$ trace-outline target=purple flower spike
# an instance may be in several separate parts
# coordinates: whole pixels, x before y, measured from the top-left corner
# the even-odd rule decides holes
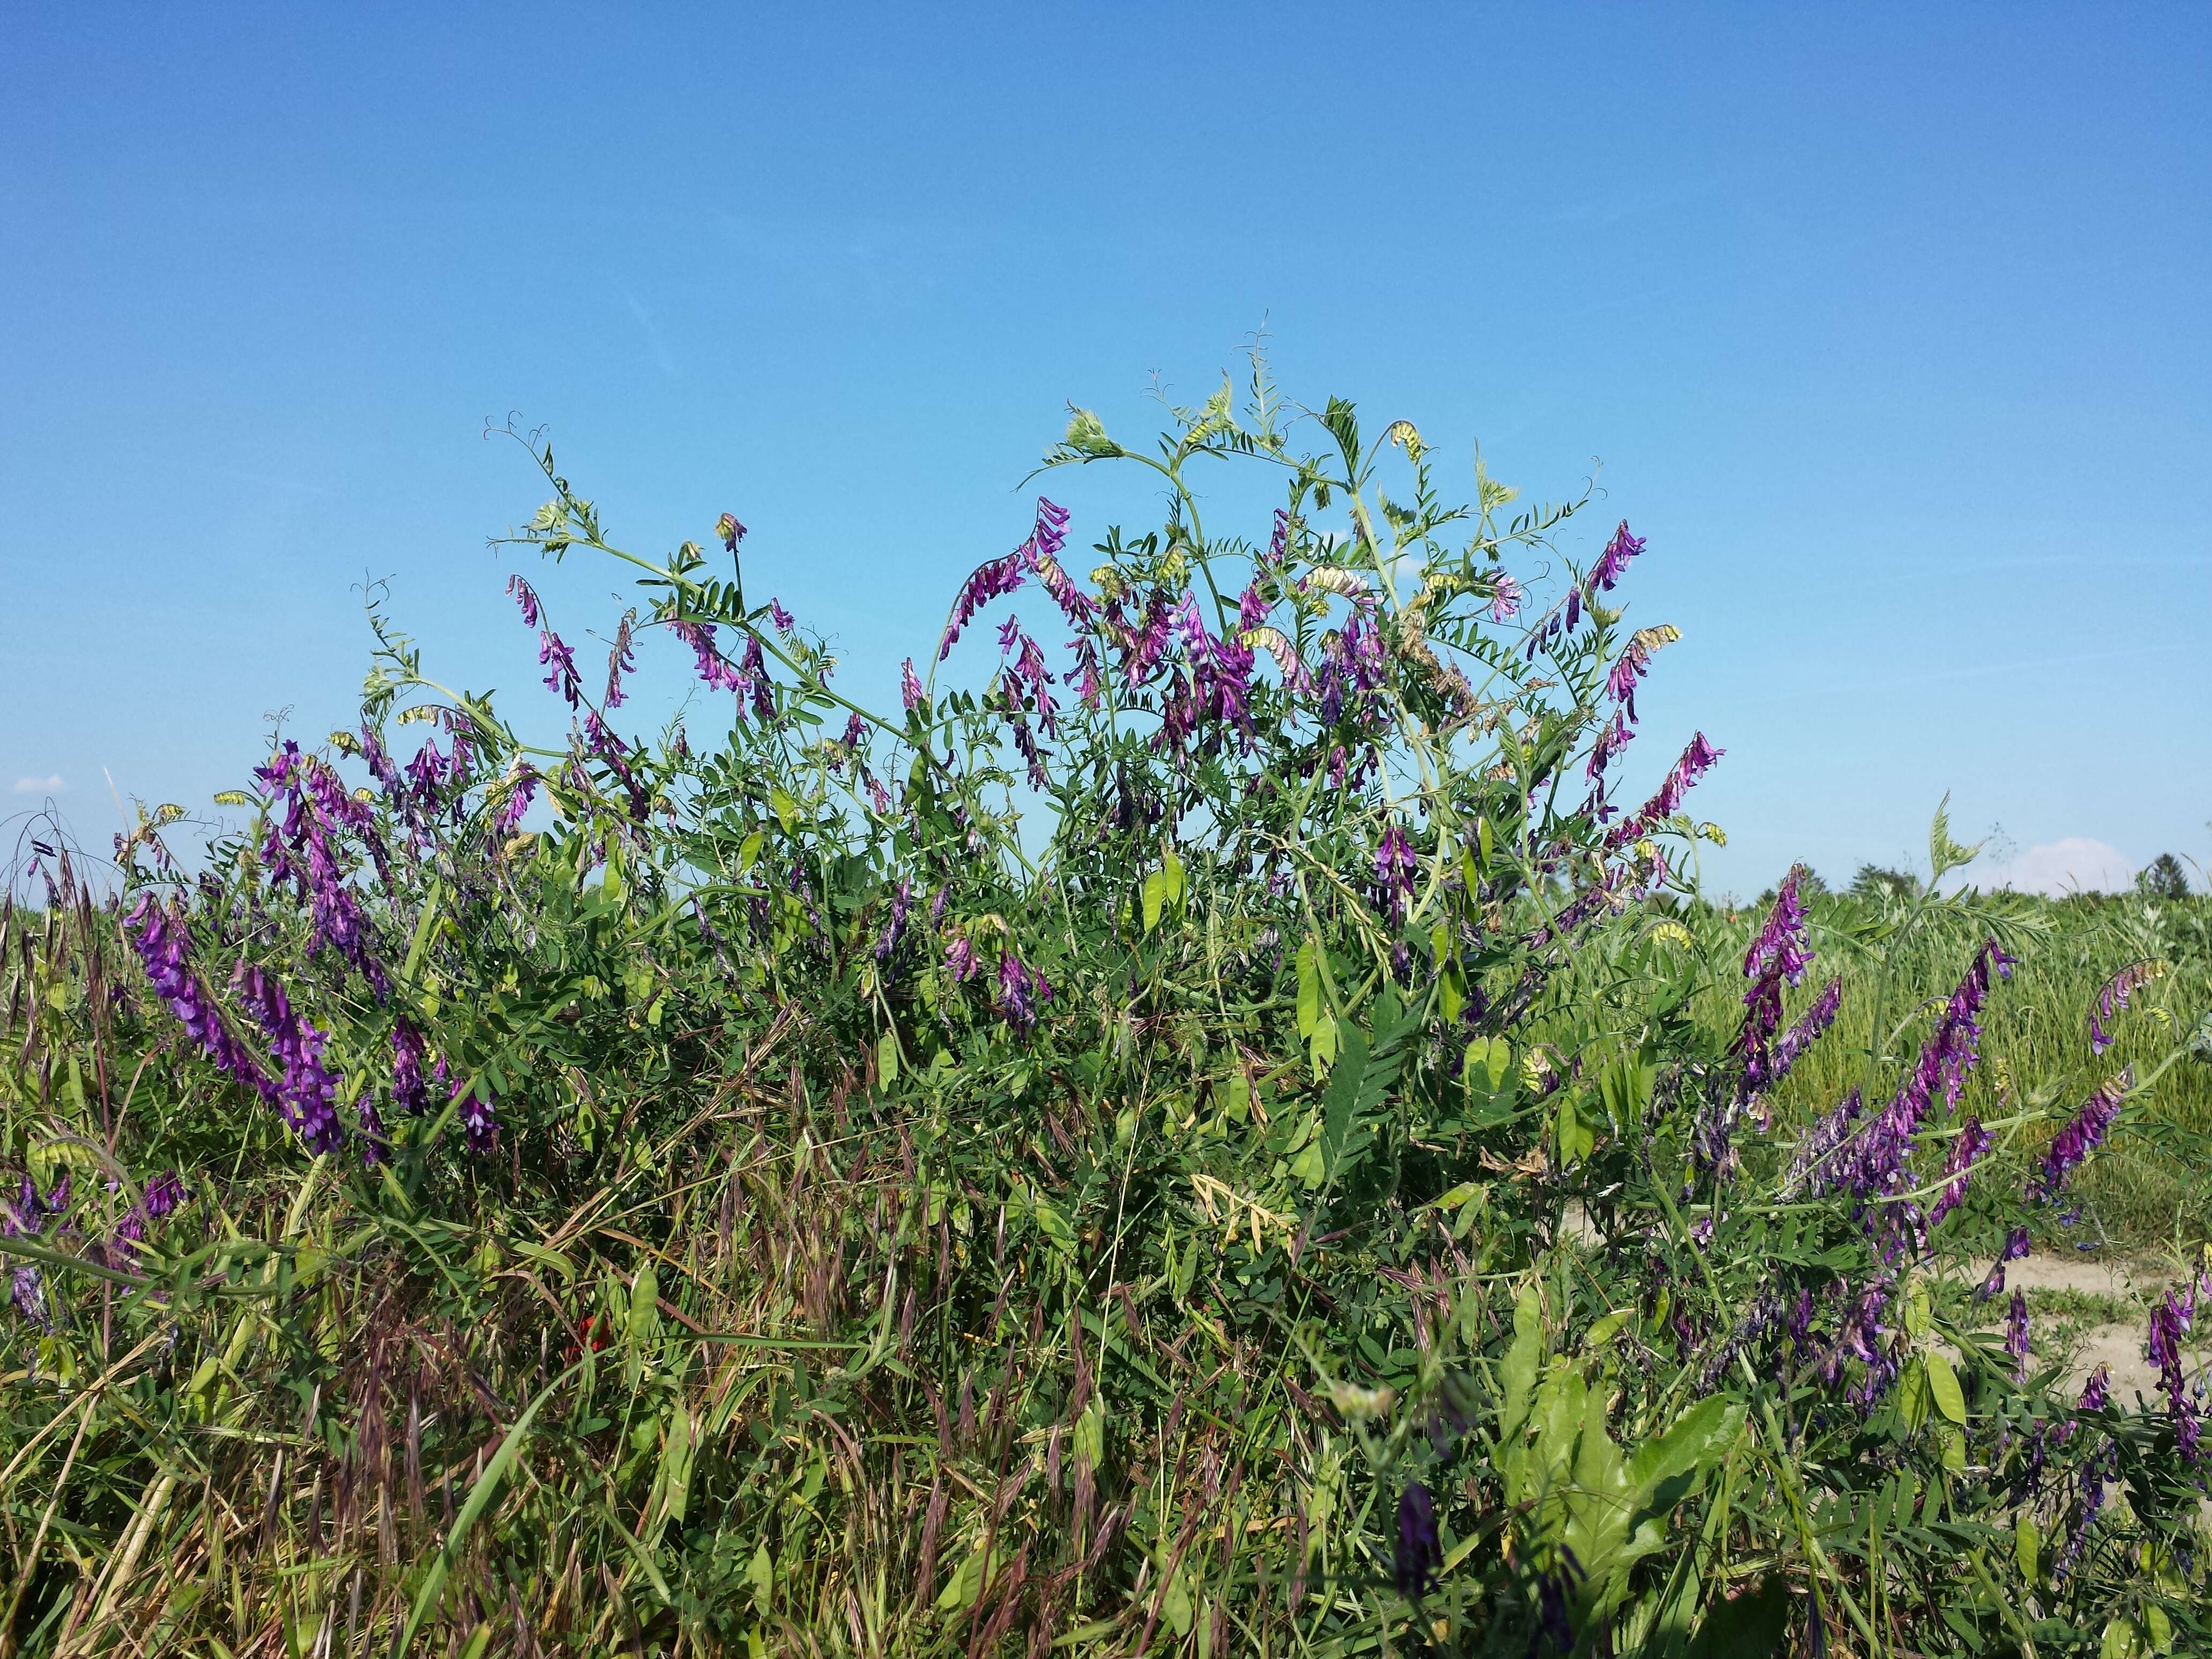
[[[924,698],[923,688],[915,669],[912,659],[908,658],[902,662],[901,678],[902,698],[906,711],[910,714],[921,706]]]
[[[1616,826],[1608,837],[1609,845],[1617,848],[1646,835],[1662,820],[1675,814],[1686,793],[1726,752],[1711,746],[1702,732],[1697,732],[1660,788],[1636,813]]]
[[[906,928],[910,896],[910,882],[902,879],[895,890],[887,922],[876,945],[875,954],[878,961],[887,961],[897,946]]]
[[[1806,946],[1806,911],[1797,892],[1802,866],[1793,866],[1783,881],[1774,907],[1744,959],[1744,974],[1753,982],[1742,999],[1747,1012],[1735,1046],[1745,1058],[1744,1091],[1749,1094],[1777,1076],[1770,1049],[1781,1022],[1784,984],[1800,984],[1814,954]]]
[[[2045,1203],[2055,1199],[2071,1173],[2101,1144],[2108,1133],[2132,1084],[2131,1068],[2124,1068],[2098,1088],[2057,1133],[2047,1149],[2040,1168],[2030,1183],[2030,1196]]]
[[[544,682],[548,687],[562,695],[572,708],[579,706],[582,696],[582,685],[575,666],[573,650],[550,629],[541,630],[540,663],[551,668]]]
[[[1841,982],[1838,975],[1831,979],[1804,1013],[1774,1044],[1767,1072],[1768,1081],[1778,1082],[1788,1073],[1796,1060],[1832,1024],[1839,1008]]]
[[[2006,1352],[2014,1358],[2015,1364],[2015,1381],[2025,1380],[2030,1340],[2030,1319],[2024,1292],[2015,1290],[2012,1294],[2008,1309],[2005,1344]]]
[[[2197,1288],[2193,1282],[2185,1290],[2169,1289],[2160,1306],[2152,1313],[2147,1345],[2149,1358],[2160,1368],[2160,1387],[2166,1395],[2179,1451],[2191,1463],[2197,1460],[2202,1429],[2200,1416],[2188,1394],[2181,1346],[2193,1323]]]
[[[945,964],[957,982],[964,982],[974,975],[977,969],[977,957],[971,942],[964,937],[955,937],[946,945]]]
[[[317,1028],[307,1017],[293,1009],[281,982],[256,966],[241,961],[232,974],[232,988],[270,1039],[273,1056],[281,1068],[282,1084],[276,1103],[286,1121],[314,1152],[332,1153],[343,1143],[343,1133],[336,1114],[335,1099],[340,1075],[324,1063],[323,1055],[330,1034]]]
[[[1589,584],[1593,591],[1611,591],[1631,562],[1644,550],[1645,541],[1632,535],[1625,520],[1620,524],[1590,574]]]
[[[2100,1055],[2112,1047],[2114,1040],[2106,1025],[2127,1007],[2130,996],[2143,985],[2162,975],[2164,965],[2150,961],[2140,961],[2124,968],[2104,984],[2100,992],[2096,1012],[2092,1017],[2090,1025],[2092,1054]]]
[[[143,894],[125,923],[155,989],[195,1042],[219,1067],[274,1104],[277,1097],[277,1085],[222,1022],[210,993],[191,965],[188,935],[181,920],[159,906],[150,893]]]
[[[1401,895],[1411,891],[1418,866],[1417,856],[1401,828],[1394,823],[1385,831],[1374,857],[1377,882],[1389,890]]]
[[[422,1067],[426,1048],[422,1038],[403,1020],[393,1026],[391,1039],[394,1053],[392,1086],[393,1104],[411,1115],[419,1115],[428,1109],[428,1098]]]

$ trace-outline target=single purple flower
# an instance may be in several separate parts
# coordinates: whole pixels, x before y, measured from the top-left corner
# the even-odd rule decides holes
[[[722,541],[726,551],[735,555],[739,543],[747,532],[747,528],[730,514],[726,512],[720,515],[716,527],[716,533]]]

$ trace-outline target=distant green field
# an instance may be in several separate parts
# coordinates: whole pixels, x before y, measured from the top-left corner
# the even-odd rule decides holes
[[[1983,1061],[1970,1081],[1960,1109],[1992,1121],[2021,1105],[2069,1108],[2124,1065],[2145,1079],[2177,1041],[2212,1015],[2212,903],[2202,896],[2154,902],[2134,895],[2051,900],[2003,894],[1912,915],[1911,899],[1820,898],[1810,911],[1816,958],[1799,996],[1839,974],[1844,990],[1836,1026],[1802,1059],[1778,1094],[1777,1134],[1835,1103],[1875,1057],[1892,1071],[1910,1062],[1936,999],[1943,998],[1986,929],[2020,958],[1984,1014]],[[2039,1243],[2087,1244],[2101,1239],[2133,1252],[2212,1237],[2212,1042],[2159,1075],[2076,1188],[2085,1213],[2071,1230],[2052,1224]],[[2092,1054],[2089,1024],[2101,987],[2121,969],[2142,960],[2165,963],[2167,972],[2140,991],[2110,1025],[2114,1044],[2101,1055]],[[1735,911],[1692,906],[1679,914],[1719,962],[1741,954],[1762,915],[1756,905]],[[1731,1032],[1742,1018],[1736,984],[1722,978],[1700,994],[1693,1007],[1701,1026]],[[2022,1167],[2048,1138],[2048,1126],[2027,1128],[2003,1151]]]

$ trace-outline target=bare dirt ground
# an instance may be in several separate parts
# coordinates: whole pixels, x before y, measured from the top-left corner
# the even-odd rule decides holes
[[[2118,1404],[2132,1404],[2137,1392],[2154,1401],[2158,1372],[2143,1354],[2148,1311],[2172,1282],[2171,1269],[2151,1264],[2079,1255],[2070,1256],[2033,1255],[2007,1266],[2007,1290],[2069,1291],[2122,1299],[2141,1305],[2142,1314],[2124,1323],[2094,1323],[2081,1329],[2071,1374],[2077,1385],[2100,1363],[2109,1369],[2112,1399]]]

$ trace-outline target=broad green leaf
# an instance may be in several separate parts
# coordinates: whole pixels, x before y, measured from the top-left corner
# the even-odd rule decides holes
[[[1939,1352],[1931,1351],[1923,1357],[1927,1377],[1934,1404],[1954,1425],[1964,1425],[1967,1420],[1966,1405],[1960,1385],[1949,1360]]]

